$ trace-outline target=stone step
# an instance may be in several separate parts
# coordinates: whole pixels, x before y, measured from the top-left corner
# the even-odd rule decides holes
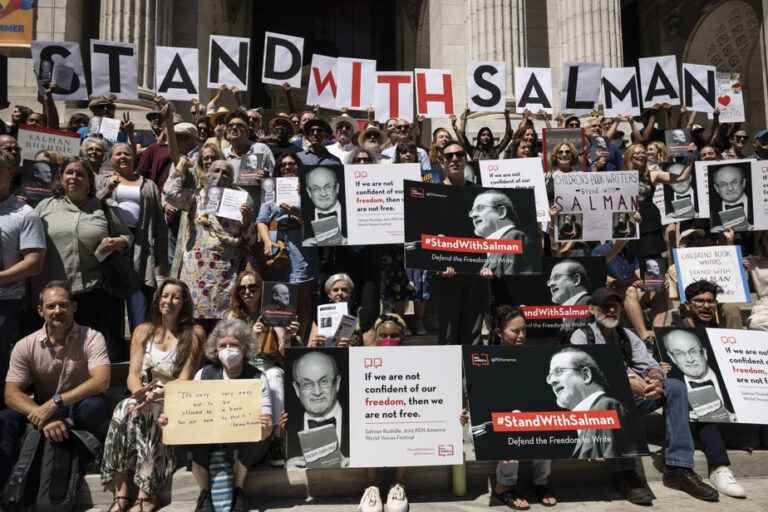
[[[359,496],[367,481],[365,469],[287,470],[265,466],[251,469],[246,485],[249,494],[268,500],[281,499],[305,500],[319,497],[342,499]],[[608,484],[617,466],[609,462],[560,460],[553,462],[551,485],[560,488],[578,488]],[[405,478],[409,494],[413,496],[450,495],[452,487],[452,470],[450,466],[410,467]],[[761,450],[750,452],[730,450],[729,455],[736,478],[768,478],[768,451]],[[183,468],[175,473],[171,488],[162,497],[162,502],[182,503],[195,501],[199,491],[191,473]],[[495,462],[466,462],[466,468],[468,493],[473,495],[485,493],[495,474]],[[93,474],[87,476],[81,491],[81,504],[89,506],[108,506],[112,500],[111,493],[103,491],[98,475]],[[643,471],[649,482],[660,482],[662,475],[659,470],[663,464],[658,446],[652,446],[652,456],[641,458]],[[703,452],[697,451],[695,457],[695,471],[707,478],[707,466]],[[521,470],[521,479],[525,478],[526,470],[524,465]]]

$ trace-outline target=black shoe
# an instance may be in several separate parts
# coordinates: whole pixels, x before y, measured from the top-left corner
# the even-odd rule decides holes
[[[235,487],[233,490],[233,496],[230,511],[233,512],[247,512],[248,510],[245,503],[245,498],[244,493],[242,488]]]
[[[663,484],[667,487],[685,492],[694,497],[706,501],[715,502],[719,501],[719,495],[718,491],[704,482],[699,475],[689,468],[675,467],[667,467],[664,472],[663,477]]]
[[[615,484],[617,489],[624,497],[628,501],[636,505],[651,506],[653,503],[654,496],[648,487],[646,482],[633,470],[625,470],[616,474],[615,479]]]
[[[202,490],[199,494],[196,507],[195,512],[214,512],[214,509],[211,494],[209,490]]]

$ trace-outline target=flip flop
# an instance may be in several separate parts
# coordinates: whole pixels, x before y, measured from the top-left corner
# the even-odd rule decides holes
[[[557,503],[557,499],[547,485],[534,485],[534,492],[538,501],[543,505],[547,507],[554,507]],[[551,498],[555,500],[555,503],[547,503],[543,500],[547,498]]]
[[[524,507],[515,505],[515,501],[520,500],[528,501],[524,496],[520,494],[517,488],[515,487],[501,493],[492,492],[492,503],[494,500],[514,510],[519,510],[524,511],[530,509],[530,505]]]

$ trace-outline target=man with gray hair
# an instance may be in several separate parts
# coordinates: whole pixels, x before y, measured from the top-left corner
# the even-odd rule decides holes
[[[505,193],[495,190],[491,190],[478,194],[468,215],[472,221],[475,235],[488,239],[501,240],[518,240],[522,243],[523,249],[522,254],[489,253],[481,273],[486,277],[494,276],[501,277],[505,275],[533,273],[533,258],[536,252],[531,239],[528,235],[518,228],[519,221],[516,210],[511,200]]]
[[[580,305],[589,303],[590,297],[588,288],[589,282],[587,272],[584,266],[580,263],[574,260],[564,260],[553,266],[547,281],[547,286],[550,290],[552,302],[559,305]]]

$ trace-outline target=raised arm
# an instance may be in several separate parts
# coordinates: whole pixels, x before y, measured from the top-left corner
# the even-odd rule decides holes
[[[494,148],[495,152],[499,153],[505,149],[512,139],[514,133],[511,125],[510,112],[507,108],[504,112],[505,122],[505,132],[504,136],[499,143]],[[548,120],[546,125],[549,126]]]
[[[51,88],[49,87],[45,92],[44,96],[40,99],[43,107],[43,113],[46,120],[47,127],[55,129],[60,129],[60,123],[58,110],[53,99],[53,93]]]

